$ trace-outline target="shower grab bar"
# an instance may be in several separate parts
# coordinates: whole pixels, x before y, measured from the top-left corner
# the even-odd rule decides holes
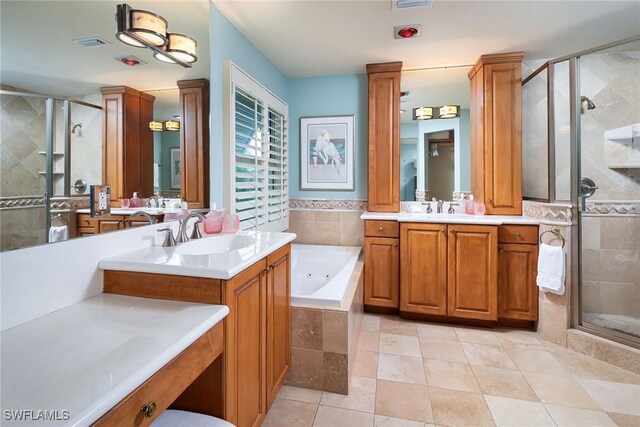
[[[552,233],[556,238],[560,238],[562,241],[562,248],[564,248],[565,244],[565,238],[561,235],[559,227],[555,226],[548,230],[547,230],[540,234],[539,242],[542,243],[542,239],[545,234],[548,233]]]

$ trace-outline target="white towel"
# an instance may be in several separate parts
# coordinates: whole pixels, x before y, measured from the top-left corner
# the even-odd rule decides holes
[[[553,246],[542,243],[539,248],[538,265],[537,285],[543,292],[550,292],[559,295],[563,295],[565,291],[565,258],[563,248],[559,246]]]
[[[159,165],[160,164],[154,163],[154,188],[159,188],[160,186],[159,181],[160,183],[160,178]]]
[[[68,227],[65,225],[61,226],[51,226],[49,230],[49,243],[68,240],[69,236],[68,231]]]

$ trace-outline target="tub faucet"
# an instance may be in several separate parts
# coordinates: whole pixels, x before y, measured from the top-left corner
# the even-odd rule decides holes
[[[156,223],[156,220],[150,215],[146,212],[142,211],[135,211],[130,215],[129,220],[132,218],[140,216],[145,216],[148,221],[150,225]]]
[[[442,200],[437,200],[437,213],[443,213],[443,207],[444,201]]]
[[[181,243],[188,242],[189,238],[187,235],[186,229],[189,219],[194,218],[198,218],[198,222],[193,226],[197,229],[199,223],[205,220],[204,216],[202,214],[195,212],[190,213],[179,221],[179,226],[178,235],[176,241],[177,243]],[[201,237],[199,230],[194,230],[191,237],[193,239],[197,239]]]

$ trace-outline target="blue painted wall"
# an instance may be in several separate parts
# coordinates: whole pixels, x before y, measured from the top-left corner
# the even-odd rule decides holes
[[[418,152],[418,144],[400,144],[400,159],[401,163],[400,170],[400,193],[401,201],[406,201],[415,200],[416,183],[415,179],[417,171],[416,164]]]
[[[221,206],[223,200],[224,170],[223,165],[225,160],[222,156],[223,150],[223,117],[222,113],[223,91],[223,68],[225,61],[230,60],[283,100],[289,104],[289,79],[277,68],[239,31],[224,17],[212,2],[210,9],[210,25],[211,73],[210,86],[211,93],[210,118],[211,157],[210,161],[211,201]]]
[[[163,190],[171,190],[171,165],[170,156],[171,148],[180,148],[180,132],[172,132],[166,131],[164,132],[154,132],[154,163],[160,164],[160,173],[159,188]]]
[[[290,198],[363,199],[367,199],[367,173],[368,165],[367,160],[368,132],[367,128],[368,118],[368,88],[366,74],[352,74],[310,78],[292,79],[289,86],[289,118],[290,122],[289,137],[290,156],[289,161],[290,183]],[[352,191],[300,191],[300,131],[299,126],[301,117],[335,115],[351,115],[355,115],[355,165],[354,169],[355,177],[354,184],[356,188]]]

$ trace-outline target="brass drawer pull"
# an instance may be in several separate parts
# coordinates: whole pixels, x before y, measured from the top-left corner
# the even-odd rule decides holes
[[[151,402],[142,406],[141,411],[144,415],[145,417],[149,418],[153,416],[155,412],[157,407],[155,402]]]
[[[392,246],[396,248],[399,246],[398,243],[396,243]]]
[[[488,199],[489,204],[493,207],[495,207],[493,199]]]
[[[456,234],[456,230],[452,229],[451,228],[450,233],[451,233],[455,235]]]
[[[521,234],[519,232],[515,232],[515,237],[520,238],[521,238]]]
[[[382,232],[384,229],[383,225],[382,227],[381,225],[378,229],[378,231]]]

